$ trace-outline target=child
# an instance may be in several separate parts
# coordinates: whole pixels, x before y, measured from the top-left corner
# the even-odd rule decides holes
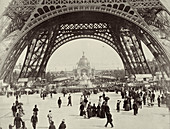
[[[12,126],[10,123],[9,128],[10,129],[11,129],[15,126]],[[1,129],[1,128],[0,127],[0,129]]]
[[[49,126],[51,123],[52,119],[52,115],[51,110],[49,110],[49,114],[47,115],[49,122]]]

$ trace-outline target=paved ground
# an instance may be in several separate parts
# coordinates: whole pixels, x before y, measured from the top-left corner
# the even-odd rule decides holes
[[[53,118],[55,119],[53,119],[57,128],[60,123],[62,119],[65,119],[67,127],[67,129],[103,129],[106,122],[106,118],[102,119],[97,117],[89,119],[84,119],[83,117],[79,116],[79,107],[80,93],[70,94],[72,95],[73,105],[72,107],[67,107],[67,99],[68,95],[64,98],[60,93],[52,96],[54,97],[52,98],[47,97],[46,100],[42,100],[39,96],[40,95],[32,95],[28,96],[24,95],[19,101],[23,103],[24,104],[24,108],[25,114],[22,119],[26,122],[26,125],[28,129],[32,129],[30,119],[32,115],[32,110],[35,104],[37,104],[40,111],[38,116],[39,120],[37,127],[37,129],[48,129],[48,122],[47,118],[48,110],[52,110]],[[110,93],[105,93],[107,94],[105,95],[110,97],[109,104],[113,118],[114,122],[114,129],[170,129],[170,118],[168,110],[165,106],[166,105],[161,105],[161,107],[158,107],[156,103],[155,103],[154,107],[149,107],[145,106],[141,109],[139,109],[139,114],[136,116],[133,115],[133,111],[123,111],[123,110],[119,113],[116,112],[115,108],[116,100],[121,98],[120,95],[119,95],[112,92]],[[13,119],[11,109],[11,108],[13,101],[14,103],[15,97],[6,98],[5,96],[0,96],[0,126],[4,129],[8,129],[8,125],[13,123]],[[97,104],[99,95],[103,95],[101,93],[96,94],[92,94],[90,98],[90,101]],[[63,105],[62,103],[62,108],[58,109],[56,102],[58,98],[58,97],[62,97]],[[107,128],[111,128],[109,124]],[[121,102],[121,106],[122,108],[122,104]]]

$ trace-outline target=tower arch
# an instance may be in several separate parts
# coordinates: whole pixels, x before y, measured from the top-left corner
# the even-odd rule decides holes
[[[83,37],[92,37],[107,42],[112,41],[111,45],[114,46],[124,59],[122,59],[124,63],[126,68],[130,71],[129,74],[142,73],[152,73],[148,65],[141,46],[142,41],[150,50],[153,54],[156,59],[159,63],[162,68],[162,65],[164,70],[169,76],[168,70],[170,62],[165,50],[151,31],[148,25],[134,8],[137,5],[132,1],[128,2],[124,0],[116,1],[97,1],[95,2],[90,0],[84,1],[78,0],[74,2],[68,0],[62,1],[58,1],[58,3],[54,0],[48,1],[44,0],[30,7],[34,7],[34,12],[33,10],[29,12],[29,17],[25,18],[26,22],[19,27],[20,31],[17,37],[14,41],[6,55],[1,66],[1,78],[6,78],[12,70],[20,54],[26,46],[28,46],[28,50],[22,71],[25,69],[29,69],[33,74],[38,69],[36,76],[40,76],[41,70],[39,69],[45,69],[45,65],[47,58],[56,46],[60,44],[65,41]],[[159,1],[153,4],[157,7],[162,7]],[[5,33],[7,35],[16,29],[16,27]],[[21,77],[28,77],[29,73],[27,76],[21,74]],[[108,28],[104,28],[105,23]],[[38,52],[38,56],[36,56],[35,52]],[[46,59],[44,55],[48,55]],[[19,19],[18,25],[21,21]],[[57,39],[61,39],[58,42]],[[62,31],[62,26],[64,28]],[[52,45],[54,47],[49,47]],[[107,32],[109,29],[109,33]],[[12,60],[15,58],[16,60]]]

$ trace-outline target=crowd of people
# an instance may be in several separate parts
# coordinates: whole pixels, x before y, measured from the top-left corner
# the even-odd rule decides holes
[[[122,108],[124,111],[128,111],[133,110],[133,114],[136,115],[138,114],[138,110],[141,109],[142,109],[143,105],[150,107],[153,107],[155,103],[159,108],[161,105],[166,103],[166,94],[160,90],[160,93],[157,97],[156,94],[154,94],[158,91],[152,88],[145,90],[147,89],[139,88],[132,88],[128,87],[130,88],[122,88],[118,91],[116,91],[117,95],[120,91],[121,97],[121,99],[116,100],[117,102],[115,107],[116,107],[117,112],[120,112]],[[95,103],[92,104],[88,99],[89,95],[83,94],[80,98],[80,116],[84,116],[84,118],[86,118],[90,119],[91,117],[106,118],[107,118],[107,122],[105,126],[109,123],[111,124],[111,127],[113,127],[112,118],[112,116],[110,112],[110,107],[108,106],[108,102],[110,98],[106,96],[104,92],[103,91],[103,95],[99,96],[99,99],[97,105],[97,107]],[[122,106],[121,108],[121,102],[123,102]]]
[[[127,89],[122,88],[120,92],[121,92],[121,96],[123,100],[123,108],[125,111],[129,111],[133,109],[134,111],[134,115],[137,115],[138,114],[138,110],[139,108],[142,109],[143,105],[150,107],[153,107],[155,102],[156,100],[159,108],[161,106],[161,104],[165,104],[166,102],[166,94],[160,90],[160,95],[156,96],[158,97],[156,98],[155,92],[158,91],[153,88],[147,89],[148,90],[141,88],[125,88]],[[118,100],[117,103],[117,110],[119,113],[120,109],[120,106],[121,100]],[[132,103],[133,101],[133,105]]]
[[[115,91],[118,95],[120,92],[121,98],[114,101],[118,102],[115,105],[117,112],[120,112],[122,108],[125,111],[128,111],[133,110],[133,114],[136,115],[138,114],[138,109],[142,109],[143,105],[150,107],[153,107],[156,102],[160,108],[161,104],[165,104],[166,102],[166,96],[165,94],[161,92],[157,97],[155,94],[155,89],[143,90],[145,89],[135,88],[122,88],[118,91]],[[79,107],[80,113],[78,114],[84,118],[90,119],[92,117],[102,118],[106,118],[106,122],[105,127],[110,123],[111,127],[114,127],[111,111],[113,107],[110,108],[108,104],[109,100],[112,99],[105,95],[106,92],[98,96],[98,100],[96,103],[92,103],[89,98],[90,98],[90,96],[91,92],[83,92],[81,96],[80,97],[80,109]],[[15,103],[13,103],[12,108],[11,108],[14,119],[14,123],[13,125],[9,124],[9,129],[12,129],[15,125],[16,129],[27,129],[24,121],[22,118],[23,115],[25,115],[22,105],[23,105],[19,100],[17,94]],[[33,129],[37,129],[38,118],[38,114],[39,110],[37,105],[35,105],[32,111],[33,111],[30,120]],[[47,119],[49,123],[49,129],[56,129],[51,110],[50,109],[47,115]],[[67,106],[72,106],[72,98],[70,93],[68,96]],[[64,118],[59,126],[59,129],[66,129],[66,126]],[[62,108],[62,100],[60,96],[57,101],[58,108]],[[39,96],[44,100],[47,95],[43,95],[43,94]],[[121,101],[123,105],[121,108]],[[50,94],[50,95],[52,99],[52,95]],[[65,97],[65,96],[66,95],[62,96]]]
[[[25,125],[25,123],[23,119],[22,118],[23,115],[25,115],[24,111],[22,107],[23,104],[18,101],[18,95],[16,95],[16,100],[14,104],[13,102],[12,108],[11,108],[14,119],[13,125],[11,124],[9,125],[9,129],[12,129],[14,127],[17,129],[27,129]],[[38,122],[38,112],[39,110],[36,104],[33,109],[33,115],[32,115],[30,120],[32,124],[33,129],[34,129],[38,128],[36,127]],[[49,129],[56,129],[53,119],[51,110],[50,109],[48,115],[47,113],[47,117],[49,124]],[[66,126],[64,118],[58,128],[59,129],[66,129]],[[71,96],[71,95],[69,95],[68,100],[68,105],[71,105],[72,107]],[[61,105],[62,101],[60,97],[59,96],[58,103],[59,108],[61,108]],[[42,95],[42,96],[40,95],[43,100],[44,100],[46,96],[47,98],[47,95]]]
[[[28,129],[25,127],[25,122],[23,121],[21,117],[24,115],[25,115],[22,105],[23,105],[20,101],[19,103],[19,98],[18,98],[19,96],[21,99],[21,95],[16,95],[16,99],[15,104],[14,102],[12,107],[13,108],[11,108],[14,119],[14,123],[12,126],[10,123],[9,128],[10,129],[12,129],[15,125],[16,129],[20,129],[20,128],[24,129]]]
[[[105,95],[104,91],[102,96],[99,96],[98,104],[96,107],[95,102],[92,106],[91,101],[90,103],[88,99],[89,95],[90,94],[86,95],[86,94],[81,95],[80,100],[80,116],[84,116],[84,118],[86,118],[90,119],[92,117],[107,118],[107,122],[105,126],[106,128],[109,122],[111,125],[111,127],[113,127],[111,111],[110,113],[110,107],[108,105],[108,101],[110,98],[105,96]]]

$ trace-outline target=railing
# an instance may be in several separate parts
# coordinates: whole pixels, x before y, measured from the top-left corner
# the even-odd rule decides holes
[[[43,0],[43,4],[81,4],[96,3],[120,3],[124,2],[124,3],[128,0]]]

